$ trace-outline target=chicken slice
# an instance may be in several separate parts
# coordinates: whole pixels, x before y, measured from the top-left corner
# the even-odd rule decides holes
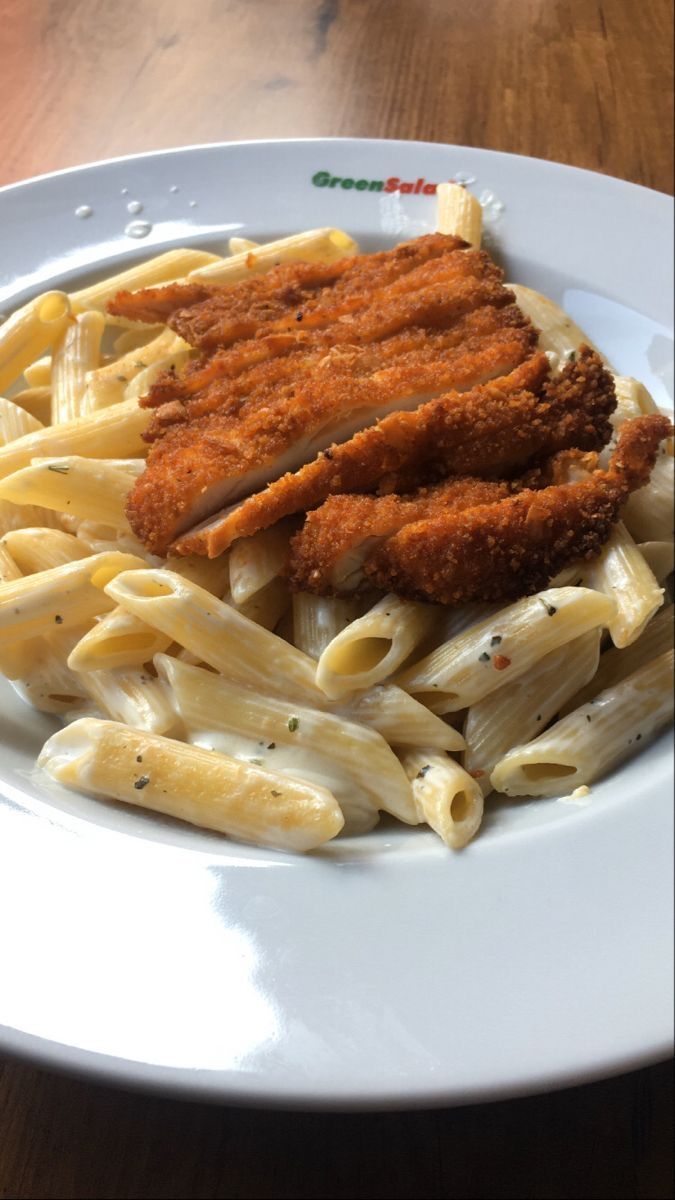
[[[310,310],[332,296],[334,317],[350,311],[375,289],[384,287],[436,258],[446,257],[466,247],[462,239],[433,233],[379,254],[351,257],[328,263],[296,263],[281,265],[265,274],[227,285],[210,284],[200,281],[119,293],[108,305],[110,314],[148,323],[166,322],[194,346],[206,348],[223,346],[223,335],[230,341],[255,334],[261,326],[283,319],[293,319],[304,305]]]
[[[434,486],[420,489],[412,496],[339,495],[330,497],[317,509],[309,513],[302,530],[293,538],[289,576],[291,584],[296,590],[316,591],[320,594],[341,594],[358,590],[364,582],[364,564],[379,545],[408,524],[428,518],[435,514],[494,502],[512,494],[511,485],[505,481],[489,481],[466,477],[456,477]]]
[[[362,568],[369,584],[401,596],[449,604],[471,601],[509,601],[545,588],[553,576],[575,558],[591,558],[599,553],[631,492],[647,484],[661,441],[672,433],[672,425],[665,416],[653,415],[626,422],[607,471],[595,471],[588,479],[532,491],[473,508],[449,511],[409,524],[378,545]],[[310,586],[310,580],[303,581],[291,561],[295,585]]]
[[[225,506],[251,493],[288,471],[296,470],[331,444],[349,439],[357,431],[396,410],[413,410],[449,387],[465,390],[510,370],[530,353],[535,334],[531,328],[517,328],[507,319],[502,330],[485,337],[471,338],[429,361],[423,356],[396,359],[388,368],[369,376],[354,371],[347,360],[330,363],[330,369],[310,369],[301,383],[267,389],[229,407],[171,427],[152,447],[144,474],[137,481],[128,499],[127,514],[134,531],[154,553],[162,554],[180,534]],[[199,553],[209,552],[206,543]]]
[[[608,419],[615,406],[614,382],[596,353],[584,347],[556,378],[548,380],[548,360],[543,353],[529,358],[509,374],[462,394],[453,391],[418,407],[414,412],[396,411],[340,445],[334,445],[302,469],[278,479],[265,490],[211,519],[177,542],[179,553],[207,553],[212,558],[226,549],[232,541],[272,525],[283,516],[317,507],[331,494],[393,490],[386,485],[393,475],[395,485],[406,491],[416,486],[419,478],[457,474],[504,477],[538,457],[547,457],[571,446],[584,450],[598,449],[608,441],[612,430]]]

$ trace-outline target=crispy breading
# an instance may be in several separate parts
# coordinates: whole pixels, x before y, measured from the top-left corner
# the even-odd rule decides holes
[[[255,334],[262,326],[281,319],[295,318],[304,305],[310,311],[330,295],[343,313],[349,311],[374,289],[384,287],[435,258],[446,257],[466,245],[461,239],[433,233],[379,254],[345,258],[331,263],[295,263],[280,265],[264,275],[256,275],[229,285],[210,284],[202,281],[118,293],[108,305],[111,314],[149,323],[166,322],[194,346],[209,348]]]
[[[436,233],[384,252],[329,264],[295,263],[229,286],[190,283],[117,296],[109,307],[112,313],[154,320],[160,315],[204,354],[180,373],[167,372],[140,402],[157,410],[145,437],[153,443],[146,470],[129,497],[127,513],[134,530],[155,553],[164,553],[178,536],[213,513],[315,457],[318,452],[397,409],[413,409],[450,388],[462,391],[508,372],[532,354],[537,334],[501,281],[503,273],[484,252],[471,250],[459,239]]]
[[[609,417],[615,406],[614,382],[596,353],[583,346],[575,360],[567,364],[559,376],[547,380],[549,364],[543,353],[527,360],[509,374],[463,394],[452,392],[430,401],[413,412],[395,412],[341,444],[333,447],[295,473],[290,473],[178,542],[179,552],[219,554],[236,538],[250,535],[291,513],[314,509],[331,494],[388,490],[388,480],[407,491],[426,478],[460,474],[498,477],[507,475],[531,462],[570,447],[593,451],[608,442],[611,432]]]
[[[406,525],[438,513],[495,502],[512,494],[511,485],[505,481],[489,481],[468,477],[457,477],[434,486],[421,488],[412,495],[376,496],[344,494],[330,497],[317,509],[309,513],[302,529],[292,540],[288,578],[295,589],[338,594],[358,589],[363,582],[363,564],[381,541],[391,536]]]
[[[557,572],[577,558],[591,558],[599,553],[631,492],[647,484],[660,442],[672,432],[670,420],[660,415],[649,415],[626,423],[607,471],[595,471],[588,479],[521,493],[495,503],[445,513],[407,525],[378,546],[363,566],[369,584],[405,597],[456,605],[466,601],[507,601],[544,589]],[[293,573],[297,587],[298,570]]]
[[[184,424],[174,424],[152,448],[144,474],[135,482],[126,510],[135,533],[156,553],[163,553],[176,536],[222,506],[254,491],[289,468],[293,469],[315,456],[317,451],[396,408],[417,406],[447,386],[465,389],[509,370],[530,352],[533,335],[530,329],[513,328],[508,321],[504,329],[487,337],[473,337],[429,363],[423,357],[401,362],[371,376],[352,373],[347,360],[332,362],[330,370],[314,369],[296,386],[278,386]]]
[[[260,361],[230,377],[222,376],[210,384],[205,384],[194,394],[160,405],[144,437],[152,442],[172,425],[191,422],[210,413],[239,413],[245,403],[247,416],[257,406],[274,404],[282,397],[285,405],[308,382],[317,381],[326,393],[337,398],[347,379],[370,379],[382,387],[391,384],[397,394],[409,384],[415,391],[431,395],[445,389],[448,379],[460,381],[457,373],[458,351],[467,356],[490,345],[498,349],[512,341],[511,330],[522,330],[522,347],[534,345],[535,335],[514,305],[503,308],[485,305],[460,317],[447,328],[412,327],[388,337],[370,339],[361,328],[355,332],[355,340],[347,344],[332,344],[319,335],[294,352]],[[247,342],[226,352],[230,358],[245,354],[249,346],[261,344]],[[152,405],[155,395],[154,387],[141,404]]]

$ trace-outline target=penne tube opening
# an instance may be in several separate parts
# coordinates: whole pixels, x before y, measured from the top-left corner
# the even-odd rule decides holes
[[[337,229],[331,229],[328,234],[328,239],[338,250],[342,251],[346,254],[353,254],[355,246],[354,240],[344,231]]]
[[[55,323],[60,323],[70,310],[70,302],[68,296],[62,292],[55,291],[50,293],[45,294],[38,306],[37,313],[39,320],[45,325],[49,325]]]
[[[402,753],[401,760],[412,786],[414,799],[420,821],[426,822],[451,849],[459,849],[465,846],[477,832],[483,818],[484,800],[482,786],[456,760],[433,751],[415,750]]]
[[[316,675],[317,684],[328,697],[337,698],[377,684],[398,669],[428,632],[434,618],[434,611],[431,606],[402,600],[394,595],[387,595],[370,610],[333,638],[319,658]]]

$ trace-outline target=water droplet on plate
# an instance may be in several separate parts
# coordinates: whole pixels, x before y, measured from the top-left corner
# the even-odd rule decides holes
[[[85,219],[91,216],[93,212],[91,206],[85,204],[77,207],[74,211],[74,215],[78,218]]]
[[[476,182],[476,177],[471,174],[470,172],[460,171],[459,172],[455,172],[453,178],[455,182],[464,186],[470,186]]]
[[[171,185],[169,189],[170,193],[176,193],[179,191],[179,187],[176,185]]]
[[[143,211],[143,204],[137,200],[133,200],[127,203],[127,211],[131,214],[138,214]]]
[[[153,227],[151,223],[147,221],[142,220],[129,222],[123,231],[127,236],[139,239],[146,237],[151,231]]]
[[[124,195],[128,195],[129,191],[130,190],[126,187],[125,187],[121,189],[121,194]]]
[[[193,208],[198,206],[197,205],[197,201],[195,200],[190,200],[189,203],[189,207]]]

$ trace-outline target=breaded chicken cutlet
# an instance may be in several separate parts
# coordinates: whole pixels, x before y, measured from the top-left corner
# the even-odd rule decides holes
[[[537,459],[550,456],[564,449],[599,450],[611,436],[610,416],[616,403],[613,381],[595,352],[584,346],[555,378],[549,378],[549,362],[544,354],[535,354],[506,376],[461,393],[451,391],[418,407],[414,412],[396,411],[339,445],[334,445],[295,473],[288,474],[181,539],[177,547],[180,552],[219,554],[238,538],[248,536],[293,513],[312,510],[333,494],[384,491],[408,492],[426,481],[458,474],[498,478],[510,475]]]
[[[457,480],[454,493],[445,496],[443,489],[417,499],[336,496],[308,516],[304,528],[292,540],[289,574],[293,587],[331,595],[363,584],[413,599],[454,605],[468,601],[509,601],[545,588],[556,573],[575,559],[597,556],[631,493],[648,483],[660,442],[674,432],[669,418],[652,414],[625,423],[607,470],[595,470],[587,478],[504,496],[496,493],[507,484],[482,485],[495,488],[495,497],[474,490],[477,480]]]
[[[513,371],[532,356],[538,335],[502,283],[502,273],[484,252],[471,250],[458,238],[434,233],[380,254],[360,256],[329,264],[292,264],[229,286],[190,283],[118,295],[109,305],[112,314],[153,322],[164,320],[202,354],[180,374],[166,374],[140,403],[156,409],[147,437],[152,443],[146,469],[130,494],[127,512],[132,528],[153,552],[161,554],[199,522],[315,458],[320,452],[393,412],[412,411],[451,389],[466,391]],[[219,553],[208,540],[197,538],[196,553]]]

